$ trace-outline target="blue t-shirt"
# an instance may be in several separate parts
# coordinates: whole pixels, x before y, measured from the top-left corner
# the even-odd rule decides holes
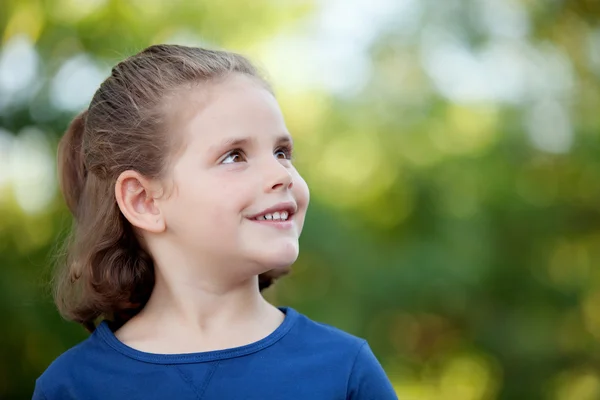
[[[154,354],[135,350],[119,341],[105,322],[101,323],[89,338],[58,357],[36,381],[34,400],[105,399],[250,400],[308,400],[333,400],[354,399],[391,400],[397,397],[384,371],[365,341],[328,325],[317,323],[291,308],[280,308],[286,315],[282,324],[268,336],[249,345],[223,350],[184,354]]]

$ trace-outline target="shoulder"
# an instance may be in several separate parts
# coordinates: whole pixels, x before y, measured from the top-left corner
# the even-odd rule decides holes
[[[286,336],[284,342],[287,354],[297,354],[300,359],[305,358],[310,358],[313,363],[338,369],[339,371],[344,370],[349,373],[359,353],[363,347],[367,345],[367,341],[362,338],[325,323],[315,321],[304,315],[290,309],[288,312],[293,314],[295,322],[293,327]]]
[[[343,350],[356,353],[366,342],[366,340],[325,323],[315,321],[302,314],[290,309],[293,312],[297,314],[296,317],[295,328],[290,334],[294,335],[302,343],[320,347],[332,347],[338,350]]]
[[[352,399],[367,399],[390,400],[397,399],[395,392],[384,370],[365,339],[358,337],[327,324],[314,321],[298,312],[296,326],[289,334],[294,341],[305,353],[313,356],[312,365],[318,365],[313,358],[317,357],[330,367],[344,373],[347,382],[346,386],[347,398]]]
[[[69,349],[60,355],[51,363],[40,377],[41,379],[55,378],[67,372],[72,368],[80,363],[82,358],[85,358],[86,354],[91,351],[93,344],[93,340],[91,336],[80,343]]]
[[[391,383],[380,363],[366,342],[360,349],[354,361],[348,382],[347,389],[347,395],[349,399],[397,400],[397,396]]]
[[[55,359],[38,378],[35,383],[35,388],[34,399],[43,399],[60,398],[59,393],[68,388],[69,382],[78,380],[93,369],[96,361],[102,358],[98,356],[107,354],[106,347],[95,331],[91,336],[64,352]]]

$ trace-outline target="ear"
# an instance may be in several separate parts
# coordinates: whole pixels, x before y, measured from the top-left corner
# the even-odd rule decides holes
[[[162,233],[166,228],[166,224],[163,215],[157,205],[155,194],[158,190],[156,184],[147,179],[137,172],[132,170],[127,170],[120,174],[115,185],[115,194],[118,205],[125,218],[135,227],[153,233]]]

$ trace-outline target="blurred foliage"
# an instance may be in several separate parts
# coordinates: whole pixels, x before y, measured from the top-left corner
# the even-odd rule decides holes
[[[362,79],[340,91],[324,85],[285,86],[291,64],[297,70],[325,71],[331,67],[291,39],[266,51],[274,37],[313,32],[310,21],[327,3],[228,0],[221,2],[93,0],[1,0],[0,5],[0,261],[0,311],[3,317],[0,346],[0,398],[28,398],[35,379],[57,355],[86,337],[82,328],[58,318],[47,289],[54,247],[70,222],[55,185],[53,148],[79,104],[69,96],[86,89],[69,83],[85,70],[90,81],[107,74],[112,64],[148,45],[163,41],[223,47],[247,53],[269,71],[297,146],[297,165],[312,189],[312,202],[301,244],[303,250],[292,275],[281,280],[267,295],[274,303],[291,305],[314,319],[334,325],[368,339],[403,399],[600,399],[600,178],[600,27],[600,2],[588,0],[496,0],[348,1],[338,8],[334,25],[351,20],[355,10],[386,8],[387,20],[359,19],[355,34],[344,38],[350,47],[364,45]],[[359,64],[337,65],[342,78]],[[30,60],[28,70],[11,59]],[[323,44],[318,35],[307,48]],[[360,32],[376,33],[366,42]]]

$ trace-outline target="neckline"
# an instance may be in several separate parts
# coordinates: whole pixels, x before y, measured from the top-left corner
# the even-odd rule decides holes
[[[207,362],[244,356],[261,350],[272,345],[278,341],[289,332],[298,317],[298,312],[289,307],[278,307],[285,315],[283,322],[269,335],[255,342],[242,346],[226,349],[191,353],[171,354],[149,353],[135,349],[125,344],[118,339],[111,330],[106,321],[102,321],[95,331],[93,335],[97,335],[108,345],[118,352],[130,358],[149,363],[162,364],[177,364]]]

